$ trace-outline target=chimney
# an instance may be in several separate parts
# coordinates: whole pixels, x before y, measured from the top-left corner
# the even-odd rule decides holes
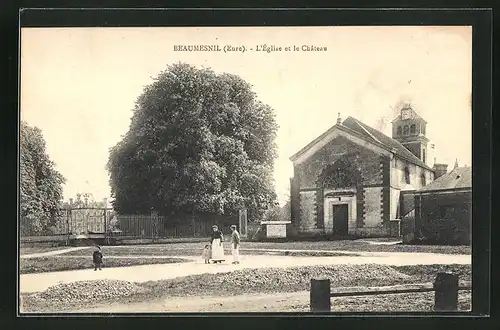
[[[446,164],[434,164],[433,169],[435,173],[434,178],[435,179],[436,179],[443,175],[447,173],[447,169],[448,165]]]
[[[341,122],[340,112],[338,113],[337,124],[339,124],[340,126]]]

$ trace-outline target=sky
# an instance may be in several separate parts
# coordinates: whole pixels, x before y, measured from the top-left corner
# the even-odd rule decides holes
[[[450,170],[457,159],[460,166],[472,164],[472,118],[470,102],[472,90],[472,28],[467,26],[445,27],[388,27],[244,27],[90,28],[22,28],[21,33],[21,120],[42,130],[47,144],[47,152],[67,181],[64,187],[65,200],[79,193],[91,193],[96,200],[110,197],[109,177],[106,167],[110,148],[116,144],[127,131],[136,99],[157,74],[174,62],[183,62],[200,67],[209,67],[219,73],[225,72],[239,75],[251,84],[259,99],[274,109],[279,127],[277,141],[279,156],[275,163],[275,187],[280,201],[286,201],[289,195],[289,179],[293,174],[293,166],[288,158],[336,123],[339,112],[342,119],[351,116],[391,136],[391,122],[398,114],[396,105],[402,101],[410,101],[417,113],[427,121],[427,136],[436,149],[429,149],[428,166],[435,162],[449,164]],[[174,45],[195,45],[200,44],[245,46],[246,52],[174,52]],[[327,51],[285,51],[283,47],[304,46],[326,47]],[[256,45],[282,47],[282,51],[256,52]]]

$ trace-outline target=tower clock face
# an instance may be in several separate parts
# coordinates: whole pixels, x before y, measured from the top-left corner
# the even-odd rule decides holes
[[[401,116],[403,120],[408,119],[412,118],[411,117],[411,110],[407,109],[403,109],[401,112]]]

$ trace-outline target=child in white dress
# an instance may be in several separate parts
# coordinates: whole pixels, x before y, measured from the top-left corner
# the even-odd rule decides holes
[[[210,263],[210,257],[211,252],[210,250],[210,246],[208,243],[204,248],[202,254],[202,259],[204,259],[205,263],[206,264]]]

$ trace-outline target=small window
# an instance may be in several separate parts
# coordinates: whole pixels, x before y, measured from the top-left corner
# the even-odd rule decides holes
[[[408,167],[405,167],[404,171],[405,181],[406,184],[410,184],[410,172]]]
[[[425,164],[426,162],[426,151],[424,148],[422,151],[422,160]]]
[[[410,127],[410,132],[411,134],[415,134],[416,130],[416,128],[415,124],[412,124]]]
[[[421,127],[421,132],[424,136],[426,134],[425,131],[425,125],[424,123]]]
[[[397,134],[399,137],[402,133],[402,129],[401,126],[398,126],[397,129]]]
[[[422,187],[426,185],[426,179],[425,174],[421,174],[421,183]]]
[[[403,134],[406,135],[410,134],[409,133],[409,126],[407,125],[405,125],[403,130]]]

